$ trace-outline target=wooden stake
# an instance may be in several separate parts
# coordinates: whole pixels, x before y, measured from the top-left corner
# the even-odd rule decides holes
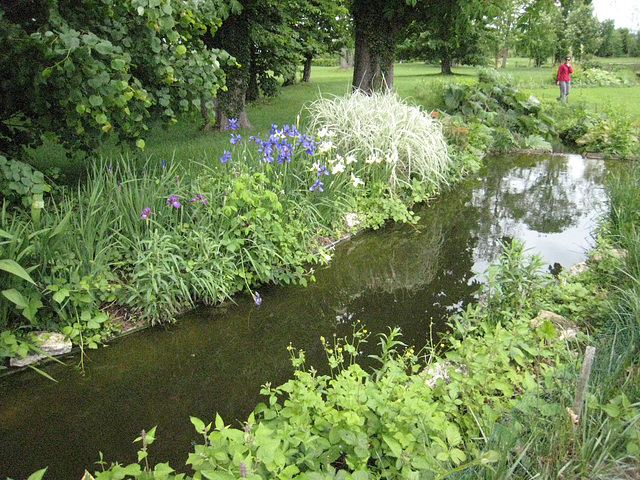
[[[576,392],[576,396],[573,405],[573,414],[575,415],[574,426],[579,421],[584,404],[585,397],[592,366],[595,355],[595,347],[589,345],[586,349],[583,364],[582,371],[578,381]]]

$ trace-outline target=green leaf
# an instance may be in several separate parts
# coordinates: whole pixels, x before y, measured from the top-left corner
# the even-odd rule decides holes
[[[112,53],[113,49],[113,45],[107,40],[103,40],[95,46],[95,50],[99,53],[105,55]]]
[[[133,477],[137,477],[141,472],[141,468],[139,464],[135,463],[123,467],[121,472],[125,475],[128,475]]]
[[[617,418],[620,414],[620,410],[619,405],[616,404],[612,402],[611,402],[601,408],[610,416],[614,418]]]
[[[351,478],[354,480],[368,480],[372,478],[368,471],[363,470],[359,470],[357,471],[356,471],[351,474]]]
[[[42,370],[38,368],[33,365],[29,365],[30,368],[46,378],[56,383],[58,383],[58,380],[57,380],[47,373]],[[43,469],[46,470],[46,469],[47,468]]]
[[[46,467],[42,469],[35,472],[28,477],[27,480],[41,480],[43,477],[48,467]]]
[[[57,302],[58,303],[62,303],[70,294],[69,290],[65,288],[62,288],[56,292],[53,296],[53,300]]]
[[[27,271],[15,261],[10,259],[0,259],[0,269],[19,277],[35,285],[35,281],[31,278]]]
[[[136,141],[136,145],[140,150],[144,150],[146,144],[144,140],[143,139],[139,139]]]
[[[390,449],[396,458],[400,458],[402,454],[402,448],[399,442],[392,437],[388,435],[383,435],[383,439],[385,443],[389,446]]]
[[[542,339],[549,340],[556,338],[557,334],[556,328],[551,321],[547,320],[537,329]]]
[[[183,55],[185,54],[187,50],[185,46],[183,45],[179,45],[176,47],[176,51],[179,55]]]
[[[126,64],[125,60],[120,58],[116,58],[111,61],[111,68],[115,70],[121,71],[125,69]]]
[[[449,424],[446,428],[445,434],[448,442],[450,446],[457,446],[462,442],[462,438],[459,431],[457,427],[451,424]]]
[[[102,124],[108,123],[106,122],[108,121],[107,116],[103,113],[99,113],[101,114],[96,115],[95,119],[97,123]]]
[[[225,426],[222,418],[217,412],[216,414],[215,423],[215,427],[217,430],[221,430],[224,429],[224,425]]]
[[[457,448],[453,448],[450,453],[451,458],[453,462],[457,465],[458,465],[466,460],[466,454],[461,450]]]
[[[201,434],[205,433],[205,426],[204,422],[196,417],[192,416],[191,415],[190,419],[196,430],[196,432]]]
[[[236,477],[227,472],[210,469],[203,469],[199,471],[204,477],[210,480],[235,480]]]
[[[9,289],[7,290],[3,290],[2,293],[6,298],[15,304],[18,308],[23,309],[28,308],[28,304],[20,292],[15,289]]]
[[[49,239],[51,239],[58,235],[65,230],[70,221],[70,220],[72,216],[73,210],[69,210],[69,211],[52,231],[49,236]]]
[[[101,96],[97,95],[91,95],[89,99],[89,104],[90,102],[91,106],[95,107],[99,106],[103,104],[103,100]]]
[[[158,463],[154,468],[154,479],[161,480],[168,478],[171,473],[174,472],[174,469],[170,467],[168,463]]]
[[[481,464],[493,463],[497,462],[500,458],[500,453],[494,450],[489,450],[483,454],[480,460]]]

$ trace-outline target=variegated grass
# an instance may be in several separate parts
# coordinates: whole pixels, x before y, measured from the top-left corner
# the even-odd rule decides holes
[[[340,97],[322,97],[306,105],[307,128],[312,131],[325,131],[329,136],[335,153],[345,157],[354,156],[357,160],[356,174],[370,181],[382,181],[388,183],[394,193],[399,187],[410,187],[414,178],[429,185],[429,193],[434,193],[447,183],[447,173],[452,167],[453,162],[448,152],[440,123],[428,113],[403,101],[393,92],[371,94],[355,93]]]

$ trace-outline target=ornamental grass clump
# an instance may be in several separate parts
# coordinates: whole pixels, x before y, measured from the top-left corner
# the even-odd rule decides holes
[[[369,96],[358,91],[342,97],[320,98],[305,107],[308,114],[308,129],[315,132],[324,129],[330,133],[334,152],[345,158],[357,158],[357,165],[353,169],[357,178],[361,178],[366,182],[385,181],[394,193],[401,187],[411,187],[414,180],[428,184],[427,193],[432,194],[437,192],[440,186],[447,184],[448,173],[454,164],[449,155],[439,121],[415,106],[407,105],[394,92],[376,93]]]

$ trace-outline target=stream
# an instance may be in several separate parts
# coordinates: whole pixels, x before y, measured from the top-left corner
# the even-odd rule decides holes
[[[200,441],[188,418],[195,415],[208,423],[219,413],[226,423],[239,428],[256,405],[265,399],[259,392],[264,383],[282,384],[293,375],[287,345],[306,351],[307,364],[323,372],[328,368],[319,337],[348,336],[357,321],[372,333],[363,355],[378,352],[376,335],[400,326],[403,343],[421,348],[447,329],[447,318],[471,302],[482,272],[498,259],[502,242],[517,238],[524,241],[530,253],[539,253],[549,265],[558,263],[566,269],[583,260],[594,241],[593,233],[600,216],[606,212],[607,199],[603,184],[609,163],[570,155],[492,157],[483,170],[434,201],[417,207],[418,225],[391,224],[378,230],[362,232],[336,245],[330,265],[316,269],[316,281],[307,286],[268,286],[257,289],[264,301],[258,308],[247,294],[217,307],[199,308],[183,316],[176,324],[150,328],[114,340],[106,346],[86,352],[84,375],[76,368],[81,358],[77,352],[62,359],[66,366],[51,362],[39,367],[56,379],[55,383],[29,369],[0,377],[0,478],[22,479],[48,465],[46,480],[81,479],[84,470],[97,471],[101,452],[105,462],[134,463],[139,444],[132,442],[144,430],[157,426],[155,443],[148,448],[150,463],[168,462],[179,472],[189,472],[185,462],[194,442]]]

